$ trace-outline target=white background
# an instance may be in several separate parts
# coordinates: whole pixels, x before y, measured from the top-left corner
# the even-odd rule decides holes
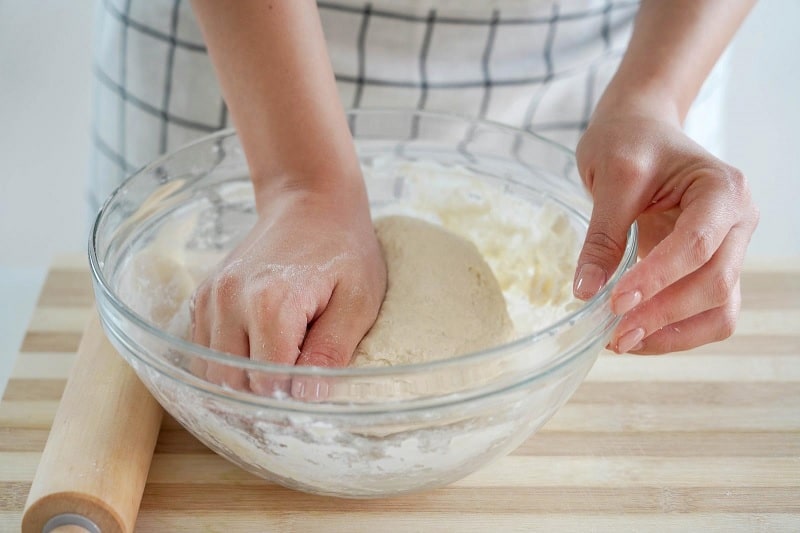
[[[0,0],[0,391],[8,375],[47,266],[55,252],[82,251],[86,248],[85,181],[89,147],[90,76],[93,4],[92,0]],[[731,48],[730,81],[726,98],[723,158],[746,172],[763,216],[749,251],[749,256],[775,258],[800,256],[800,137],[796,132],[800,123],[800,0],[760,0],[737,36]]]

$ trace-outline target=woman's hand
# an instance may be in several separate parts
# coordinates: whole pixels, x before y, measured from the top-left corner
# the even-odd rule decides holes
[[[357,345],[376,318],[385,291],[386,271],[371,221],[359,163],[336,86],[316,3],[311,0],[271,2],[244,0],[227,3],[214,0],[193,0],[192,4],[246,156],[260,216],[253,230],[222,266],[195,294],[193,341],[222,351],[274,363],[323,366],[345,366]],[[216,382],[266,395],[282,385],[210,364],[205,375]],[[303,380],[292,382],[292,394],[303,397]],[[311,396],[322,397],[322,381],[311,381],[319,393]]]
[[[299,189],[289,189],[274,193],[260,202],[258,222],[243,241],[196,291],[193,302],[193,341],[220,351],[262,361],[291,365],[344,366],[348,364],[357,345],[375,320],[385,292],[386,269],[369,214],[365,193],[362,186],[355,191],[324,193]],[[251,380],[242,372],[210,363],[205,374],[211,381],[268,395],[275,384],[265,380]]]
[[[636,220],[640,226],[640,261],[622,278],[612,292],[612,310],[623,317],[609,345],[618,352],[652,354],[687,349],[725,338],[733,332],[740,304],[739,278],[746,247],[759,219],[744,177],[738,170],[715,158],[683,134],[681,124],[711,69],[752,6],[755,0],[672,1],[642,0],[633,33],[618,70],[604,92],[577,150],[579,172],[596,201],[576,273],[574,291],[579,298],[590,298],[605,283],[622,256],[628,227]]]
[[[625,246],[627,229],[635,220],[639,226],[639,261],[620,281],[612,292],[612,310],[623,317],[608,346],[619,353],[655,354],[687,349],[726,338],[733,333],[740,305],[740,272],[747,246],[758,221],[758,213],[741,172],[712,156],[683,133],[677,117],[650,113],[633,104],[625,111],[597,112],[576,149],[580,173],[594,200],[594,208],[585,243],[578,261],[574,290],[577,297],[585,299],[596,293],[618,266]]]

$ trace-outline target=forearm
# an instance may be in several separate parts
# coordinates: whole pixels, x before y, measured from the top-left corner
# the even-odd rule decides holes
[[[313,187],[334,189],[361,181],[358,163],[336,87],[316,6],[312,0],[238,0],[231,2],[216,0],[193,0],[193,5],[235,126],[240,136],[252,176],[257,198],[277,188]]]
[[[619,68],[598,105],[599,110],[644,104],[650,112],[654,107],[661,113],[682,123],[692,103],[709,73],[756,0],[643,0],[635,22],[633,34],[626,53]]]

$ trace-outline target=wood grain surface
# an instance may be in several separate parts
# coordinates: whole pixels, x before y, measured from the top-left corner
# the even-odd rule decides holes
[[[511,454],[449,487],[417,495],[370,501],[332,499],[298,493],[256,478],[209,451],[168,416],[163,422],[138,519],[136,531],[327,531],[800,531],[800,260],[785,262],[749,262],[742,278],[743,308],[737,333],[728,340],[688,352],[657,357],[601,355],[585,383],[545,427]],[[83,256],[58,257],[49,272],[0,406],[0,531],[15,531],[86,320],[93,304],[89,277]]]

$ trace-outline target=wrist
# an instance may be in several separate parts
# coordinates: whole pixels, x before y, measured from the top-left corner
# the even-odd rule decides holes
[[[361,205],[368,206],[366,187],[359,167],[355,169],[338,169],[316,172],[293,172],[267,176],[261,175],[252,179],[254,190],[256,209],[260,215],[269,210],[269,206],[275,201],[291,196],[319,199],[323,204],[333,205],[342,210],[354,209]]]
[[[590,123],[610,117],[633,117],[670,123],[681,128],[686,113],[678,98],[662,85],[655,82],[645,82],[631,83],[615,78],[609,85],[597,105],[592,115]]]

